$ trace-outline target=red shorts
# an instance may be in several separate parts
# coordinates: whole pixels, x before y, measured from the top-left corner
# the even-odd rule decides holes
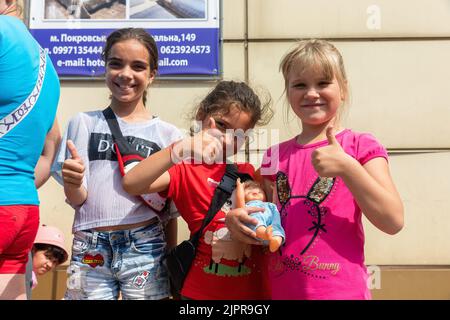
[[[0,236],[0,274],[25,274],[26,266],[28,259],[28,255],[33,245],[39,225],[39,207],[34,205],[13,205],[9,206],[0,206],[0,227],[1,231]]]

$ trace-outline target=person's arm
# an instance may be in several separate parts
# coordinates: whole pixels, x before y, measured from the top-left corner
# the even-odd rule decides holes
[[[174,164],[187,159],[193,158],[197,160],[203,161],[203,159],[214,159],[222,148],[222,143],[219,138],[223,134],[215,128],[214,120],[211,118],[209,127],[214,128],[199,132],[193,137],[187,137],[156,153],[145,159],[134,167],[123,177],[122,184],[124,190],[129,194],[136,195],[165,191],[168,187],[170,183],[170,176],[167,172]]]
[[[404,222],[403,204],[392,180],[386,159],[382,158],[374,158],[362,166],[358,163],[349,164],[342,177],[345,183],[351,192],[362,211],[369,221],[375,226],[382,231],[392,235],[397,233],[403,228]]]
[[[382,231],[391,234],[397,234],[403,227],[404,222],[403,205],[400,196],[396,189],[391,177],[386,159],[379,157],[372,159],[363,165],[344,151],[336,139],[332,128],[327,129],[328,146],[316,149],[313,153],[312,158],[313,165],[321,177],[333,177],[340,176],[352,194],[361,210],[372,224]]]
[[[177,234],[178,229],[177,218],[171,218],[167,223],[164,230],[166,239],[167,246],[167,250],[169,250],[177,245],[177,238],[178,232]]]
[[[84,172],[85,170],[84,163],[72,141],[68,139],[67,143],[67,147],[71,155],[71,158],[65,160],[62,169],[62,174],[64,185],[64,192],[69,203],[74,206],[79,206],[83,204],[87,198],[88,193],[86,189],[83,185]]]
[[[43,150],[35,168],[35,184],[36,188],[39,188],[49,179],[50,175],[51,166],[61,141],[61,136],[60,129],[56,117],[51,130],[47,133],[44,145]]]
[[[136,195],[165,191],[168,187],[170,183],[170,174],[167,172],[174,164],[171,159],[171,147],[162,150],[141,161],[127,173],[125,175],[122,180],[123,189],[129,194]]]

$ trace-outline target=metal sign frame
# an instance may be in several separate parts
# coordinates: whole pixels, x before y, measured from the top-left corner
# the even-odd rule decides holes
[[[159,50],[159,67],[158,80],[195,80],[206,81],[223,79],[223,39],[222,30],[223,20],[222,16],[223,4],[222,0],[197,0],[197,3],[205,2],[205,10],[194,12],[190,18],[189,13],[181,18],[154,19],[146,18],[132,18],[131,11],[131,1],[144,2],[140,0],[117,0],[126,6],[126,19],[104,19],[74,18],[68,19],[58,18],[50,19],[49,13],[47,0],[34,1],[24,0],[24,20],[33,35],[49,54],[61,80],[104,80],[104,68],[99,59],[106,35],[113,30],[124,27],[142,27],[151,32],[157,43]],[[188,66],[184,67],[173,66],[172,61],[184,61]],[[181,0],[171,0],[177,2],[181,5],[192,5],[193,1]],[[59,3],[74,2],[69,0],[51,0]],[[155,4],[169,0],[155,0]],[[112,0],[104,0],[99,2],[109,2]],[[96,39],[92,43],[89,39]]]

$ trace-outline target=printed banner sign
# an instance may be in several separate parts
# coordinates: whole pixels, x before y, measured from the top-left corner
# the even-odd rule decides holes
[[[96,77],[104,75],[104,64],[101,55],[108,34],[119,28],[132,27],[144,28],[154,37],[159,49],[159,76],[220,76],[220,0],[39,0],[30,2],[30,31],[48,54],[60,76],[81,76]]]

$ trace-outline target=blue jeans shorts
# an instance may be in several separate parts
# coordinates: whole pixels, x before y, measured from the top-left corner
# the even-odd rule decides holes
[[[113,300],[118,299],[120,291],[122,299],[145,300],[163,299],[169,297],[169,280],[166,266],[163,260],[166,244],[162,223],[157,222],[149,225],[127,230],[100,232],[92,230],[79,231],[74,234],[71,262],[68,271],[67,290],[64,299],[73,300]]]

